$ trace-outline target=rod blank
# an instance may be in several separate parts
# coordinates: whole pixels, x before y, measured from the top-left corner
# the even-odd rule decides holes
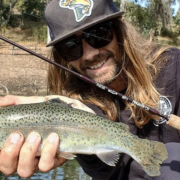
[[[47,62],[65,70],[66,71],[87,82],[94,85],[99,88],[108,92],[121,98],[122,99],[134,104],[139,107],[144,109],[148,111],[165,119],[166,119],[167,124],[171,126],[176,129],[180,130],[180,117],[176,116],[172,114],[169,116],[167,116],[156,110],[142,104],[136,101],[131,98],[124,95],[109,88],[108,87],[101,84],[87,77],[69,69],[39,54],[16,43],[0,35],[0,39],[27,52]]]

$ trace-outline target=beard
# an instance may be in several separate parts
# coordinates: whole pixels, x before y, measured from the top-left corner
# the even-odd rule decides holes
[[[83,74],[87,76],[95,81],[104,85],[108,85],[112,83],[119,75],[121,72],[122,67],[122,63],[117,60],[112,52],[107,50],[103,52],[101,52],[97,55],[96,55],[92,61],[86,60],[81,63],[80,68],[83,73]],[[105,61],[103,60],[109,61],[108,67],[106,71],[104,71],[97,73],[90,73],[90,75],[87,71],[87,68],[96,64],[99,62]]]

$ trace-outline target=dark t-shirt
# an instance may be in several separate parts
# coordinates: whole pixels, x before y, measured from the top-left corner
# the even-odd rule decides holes
[[[125,154],[121,154],[120,158],[116,166],[114,167],[109,166],[104,163],[98,158],[94,155],[88,156],[90,155],[78,155],[77,159],[79,163],[87,174],[94,178],[93,180],[141,180],[149,179],[145,172],[142,169],[139,164],[135,161],[129,156]],[[158,89],[162,95],[167,97],[170,101],[172,106],[172,110],[171,114],[174,114],[180,116],[180,56],[180,50],[174,48],[165,53],[169,53],[171,58],[168,61],[161,69],[159,74],[155,82]],[[119,117],[116,121],[122,122],[129,125],[130,128],[130,132],[141,137],[146,139],[160,141],[164,143],[173,142],[180,142],[180,131],[177,130],[169,126],[165,123],[163,123],[158,126],[154,125],[153,120],[149,123],[141,130],[136,127],[132,119],[129,119],[131,111],[125,109],[125,105],[122,100],[119,100]],[[91,108],[98,114],[104,116],[102,112],[94,105],[87,105]]]

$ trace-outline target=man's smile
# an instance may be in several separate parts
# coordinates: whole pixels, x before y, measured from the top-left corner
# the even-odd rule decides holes
[[[97,69],[103,66],[106,62],[106,60],[104,60],[98,63],[98,64],[87,67],[90,69]]]

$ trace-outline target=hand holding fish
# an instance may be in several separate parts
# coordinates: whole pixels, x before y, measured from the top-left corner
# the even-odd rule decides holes
[[[16,172],[22,177],[29,177],[33,175],[38,169],[44,172],[48,171],[57,167],[68,161],[64,158],[55,156],[60,142],[59,137],[56,133],[51,133],[48,137],[41,151],[41,157],[36,157],[37,152],[41,142],[41,136],[36,132],[32,132],[27,136],[26,142],[23,135],[19,132],[14,132],[9,136],[0,152],[0,171],[7,175],[10,175]],[[27,104],[32,103],[43,102],[48,100],[57,96],[48,96],[44,97],[32,96],[30,97],[9,95],[4,97],[0,97],[0,106],[6,106],[22,104]],[[83,104],[76,100],[61,96],[62,97],[58,96],[63,101],[66,101],[67,103],[71,103],[73,107],[86,110],[92,112],[92,110]]]
[[[42,171],[48,171],[61,165],[65,162],[66,162],[66,159],[57,157],[55,157],[58,145],[59,145],[59,139],[57,135],[56,134],[52,134],[48,137],[49,141],[47,140],[41,153],[41,157],[40,158],[36,157],[36,154],[41,141],[41,137],[38,133],[32,132],[28,137],[26,141],[24,143],[24,138],[21,134],[17,133],[15,133],[11,134],[1,151],[0,156],[0,171],[7,175],[10,175],[17,171],[20,177],[28,177],[32,175],[39,169]],[[55,136],[54,141],[50,140]]]
[[[75,108],[82,110],[84,110],[88,112],[94,113],[94,111],[78,100],[70,98],[63,96],[57,95],[41,96],[20,96],[10,95],[6,95],[8,96],[0,97],[0,107],[4,106],[15,105],[22,104],[37,103],[47,101],[51,99],[58,98],[62,101],[68,103],[69,105],[70,103],[72,107]]]

